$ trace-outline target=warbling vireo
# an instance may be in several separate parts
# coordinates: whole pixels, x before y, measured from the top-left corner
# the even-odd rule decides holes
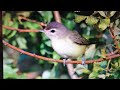
[[[56,22],[50,22],[45,28],[44,30],[40,30],[40,32],[46,33],[44,34],[51,40],[53,49],[61,56],[61,57],[66,58],[62,60],[64,60],[64,64],[65,64],[65,59],[76,59],[81,55],[81,56],[84,55],[87,48],[90,44],[87,39],[86,39],[80,35],[79,34],[77,31],[71,31],[66,28],[63,24]],[[93,48],[95,46],[94,44]],[[84,63],[83,61],[82,63]]]

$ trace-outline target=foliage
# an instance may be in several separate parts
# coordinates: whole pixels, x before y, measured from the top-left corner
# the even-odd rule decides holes
[[[77,29],[79,33],[87,39],[91,41],[102,43],[104,44],[104,46],[98,45],[97,50],[98,51],[90,50],[92,51],[88,53],[90,55],[85,58],[90,59],[91,59],[91,53],[95,52],[93,59],[103,58],[107,57],[105,55],[115,50],[113,41],[109,34],[108,28],[111,23],[115,25],[119,29],[115,32],[119,32],[117,34],[117,36],[119,40],[120,28],[120,22],[119,17],[120,19],[120,13],[115,11],[96,11],[93,13],[89,15],[81,15],[81,13],[77,13],[68,11],[65,12],[61,11],[60,13],[62,22],[65,26],[71,30]],[[68,79],[70,78],[68,74],[68,72],[66,66],[64,67],[61,63],[53,62],[49,62],[30,57],[26,55],[21,54],[11,49],[7,49],[9,48],[5,46],[3,46],[3,59],[4,65],[3,69],[4,73],[4,79],[23,79],[28,78],[29,72],[36,72],[35,77],[33,78],[40,79]],[[50,39],[42,33],[28,32],[30,33],[20,33],[16,31],[13,31],[3,28],[2,35],[3,33],[3,39],[9,43],[26,51],[37,54],[43,56],[55,59],[60,59],[60,56],[52,49]],[[36,23],[31,22],[26,20],[18,19],[18,16],[23,16],[28,18],[32,20],[35,20],[39,22],[43,22],[48,23],[52,21],[56,21],[54,19],[53,12],[51,11],[13,11],[5,11],[3,15],[2,22],[3,25],[8,26],[15,28],[28,29],[33,29],[37,30],[42,29],[42,27]],[[113,60],[109,61],[105,61],[97,63],[90,64],[85,66],[81,65],[75,65],[76,71],[76,75],[77,73],[78,77],[83,76],[85,75],[87,79],[120,79],[120,58],[116,58]],[[20,71],[21,73],[20,75],[16,72]]]

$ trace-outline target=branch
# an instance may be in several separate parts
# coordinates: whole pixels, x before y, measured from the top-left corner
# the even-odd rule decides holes
[[[36,23],[42,26],[45,26],[48,25],[42,22],[37,22],[36,20],[32,20],[25,17],[19,16],[18,15],[18,19],[21,20],[21,19],[32,22]]]
[[[6,42],[3,40],[2,39],[2,43],[7,46],[23,54],[29,55],[29,56],[33,57],[44,60],[48,61],[55,62],[63,63],[63,60],[54,60],[54,59],[41,56],[27,52],[10,44]],[[120,53],[116,54],[112,54],[111,52],[111,56],[104,58],[105,59],[101,58],[96,60],[86,60],[85,63],[88,64],[96,62],[100,62],[106,60],[111,60],[109,59],[120,57]],[[66,64],[82,64],[82,61],[66,61]]]
[[[117,49],[120,51],[120,49],[118,45],[119,45],[119,42],[115,39],[116,35],[115,37],[113,30],[114,32],[114,29],[112,25],[111,26],[110,24],[109,29],[110,27],[109,32],[112,38],[115,43]]]
[[[40,30],[36,30],[24,29],[19,29],[8,26],[3,26],[5,25],[1,26],[6,29],[12,30],[20,32],[40,32]]]
[[[55,21],[59,22],[60,24],[61,22],[61,18],[59,12],[60,11],[53,11],[55,19]]]

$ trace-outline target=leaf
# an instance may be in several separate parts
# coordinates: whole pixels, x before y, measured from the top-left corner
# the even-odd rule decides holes
[[[100,24],[99,22],[98,26],[102,31],[106,29],[109,25],[110,23],[110,19],[108,18],[104,19],[100,19]]]
[[[45,44],[50,47],[52,46],[51,41],[49,40],[44,42],[46,43]]]
[[[62,18],[62,21],[67,28],[71,30],[73,30],[75,25],[75,22],[64,18]]]
[[[25,17],[29,17],[32,11],[19,11],[15,14],[20,15],[21,15]]]
[[[4,79],[11,78],[17,78],[16,70],[17,71],[16,69],[13,69],[9,66],[5,64],[3,66],[3,70],[4,78],[3,76]]]
[[[111,11],[110,13],[110,17],[111,17],[117,12],[115,11]]]
[[[101,74],[97,76],[100,78],[105,79],[106,75],[105,74]]]
[[[95,72],[99,72],[104,70],[105,69],[101,67],[99,63],[94,63],[93,70]]]
[[[105,11],[98,11],[101,16],[106,17],[106,16],[104,12]]]
[[[39,12],[42,16],[44,18],[44,22],[47,22],[48,23],[52,20],[53,16],[52,11],[43,11]]]
[[[89,45],[86,49],[85,56],[86,59],[93,58],[95,54],[96,50],[96,45],[95,44],[91,44],[93,45]]]
[[[16,39],[18,44],[21,49],[27,49],[26,43],[27,43],[26,39],[23,38],[23,37],[19,37]]]
[[[55,52],[53,52],[53,59],[60,59],[60,55],[59,55]]]
[[[83,69],[82,72],[86,74],[90,74],[90,70],[86,69]]]
[[[12,32],[8,37],[9,39],[13,37],[13,35],[14,37],[17,32],[18,31],[12,31]],[[18,28],[18,22],[16,22],[15,18],[14,20],[14,24],[10,27]]]
[[[44,71],[42,75],[42,79],[49,79],[50,77],[50,71],[46,70],[47,71]]]
[[[75,22],[78,23],[79,23],[87,18],[87,16],[79,15],[75,15]]]
[[[95,72],[93,72],[89,75],[89,79],[94,79],[98,77],[98,73],[94,71]]]
[[[101,50],[101,56],[102,58],[106,58],[106,50],[107,49],[103,48]]]
[[[24,26],[25,28],[34,29],[40,29],[40,27],[37,23],[29,22],[24,22]]]
[[[115,22],[115,25],[118,26],[120,22],[120,20],[118,18]]]
[[[102,68],[106,68],[107,66],[107,61],[102,61],[101,63],[100,61],[100,65]]]
[[[88,25],[92,25],[97,24],[98,20],[96,17],[92,16],[88,16],[86,20],[86,22]]]

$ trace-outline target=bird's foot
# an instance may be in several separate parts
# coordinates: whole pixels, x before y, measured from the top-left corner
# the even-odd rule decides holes
[[[66,64],[66,60],[68,59],[63,59],[63,66],[67,65]]]
[[[82,65],[85,65],[85,56],[83,56],[82,59]]]
[[[66,65],[66,61],[70,61],[72,59],[66,58],[64,59],[63,60],[63,65],[65,66]]]

